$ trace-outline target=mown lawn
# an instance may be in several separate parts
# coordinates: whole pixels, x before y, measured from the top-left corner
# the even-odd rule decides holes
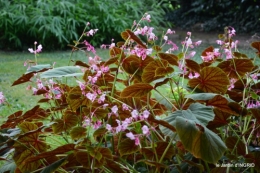
[[[32,91],[26,90],[26,86],[30,85],[30,82],[14,86],[12,86],[13,82],[20,77],[25,73],[28,68],[24,66],[24,62],[29,59],[30,60],[34,60],[34,54],[27,52],[0,52],[0,92],[2,91],[8,102],[11,106],[4,105],[0,105],[0,123],[4,121],[5,117],[19,110],[26,111],[34,107],[41,96],[32,96]],[[68,65],[70,59],[71,51],[63,51],[61,52],[47,52],[49,53],[44,52],[40,53],[38,57],[38,64],[50,64],[52,65],[55,61],[55,67],[58,67]],[[93,56],[93,54],[89,54],[87,55],[83,52],[73,52],[71,59],[72,61],[76,60],[80,60],[87,63],[89,56]],[[101,50],[97,50],[97,54],[102,58],[106,59],[109,55],[107,50],[103,50],[99,49]],[[74,62],[71,62],[70,65],[74,65]]]

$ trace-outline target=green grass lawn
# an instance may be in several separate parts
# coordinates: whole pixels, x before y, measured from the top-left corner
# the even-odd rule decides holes
[[[27,52],[0,52],[0,92],[2,91],[8,102],[11,106],[4,105],[0,105],[0,123],[4,121],[7,116],[19,110],[27,111],[35,106],[37,102],[43,96],[33,96],[31,91],[25,89],[31,83],[26,81],[26,83],[14,86],[11,86],[15,80],[16,80],[20,77],[26,72],[27,68],[23,65],[25,61],[29,59],[34,61],[34,54]],[[38,59],[38,64],[52,64],[56,61],[55,67],[65,66],[69,64],[71,52],[69,51],[63,51],[61,52],[51,52],[47,53],[43,52],[39,54]],[[72,61],[76,60],[80,60],[84,62],[88,62],[88,57],[93,55],[91,54],[87,55],[83,52],[73,52],[71,59]],[[98,49],[97,53],[101,58],[106,59],[109,57],[108,50],[104,50]],[[74,65],[74,62],[71,62],[70,65]]]

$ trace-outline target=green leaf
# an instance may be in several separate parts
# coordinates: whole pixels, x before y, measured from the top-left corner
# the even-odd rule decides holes
[[[49,64],[41,64],[43,65],[38,65],[32,66],[28,69],[27,70],[25,74],[33,72],[42,72],[47,70],[51,68],[51,65]]]
[[[14,173],[15,169],[16,169],[16,165],[14,161],[10,162],[6,162],[6,164],[2,165],[0,169],[0,173],[6,173],[4,172]]]
[[[66,157],[59,160],[44,168],[40,173],[51,173],[55,171],[57,169],[65,162],[67,158]]]
[[[205,161],[213,164],[217,162],[221,157],[225,151],[226,147],[224,143],[218,135],[208,129],[202,124],[200,124],[193,120],[185,117],[180,117],[179,115],[176,119],[176,129],[180,139],[184,146],[186,150],[187,150],[193,154],[196,158],[200,158]]]
[[[80,68],[76,66],[63,66],[65,67],[61,67],[55,68],[44,72],[39,76],[42,78],[46,78],[63,77],[78,76],[82,76],[83,74],[80,70]]]
[[[189,106],[189,110],[191,110],[191,111],[201,123],[206,126],[208,123],[209,122],[213,120],[215,115],[213,109],[210,107],[203,105],[199,103],[194,103]]]
[[[185,95],[185,98],[189,98],[195,100],[201,100],[205,101],[206,100],[210,100],[212,99],[217,95],[219,94],[211,93],[197,93],[195,94],[189,94]],[[227,97],[221,96],[223,97],[230,102],[234,102],[235,101]]]
[[[206,126],[208,123],[209,122],[213,120],[215,115],[212,108],[209,107],[201,104],[199,103],[193,103],[195,104],[191,104],[187,110],[179,110],[175,111],[163,119],[163,121],[165,121],[169,123],[171,125],[175,127],[176,125],[176,118],[179,117],[184,117],[193,121],[199,124],[202,124]],[[172,137],[176,137],[176,133],[175,133],[171,130],[165,126],[159,125],[160,129],[164,135]]]

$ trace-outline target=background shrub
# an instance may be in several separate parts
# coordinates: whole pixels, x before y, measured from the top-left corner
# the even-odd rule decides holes
[[[98,45],[104,42],[106,43],[110,43],[112,38],[117,39],[120,32],[121,32],[126,28],[130,28],[134,20],[140,18],[145,12],[149,12],[153,17],[153,25],[157,26],[166,25],[164,21],[165,9],[168,7],[166,1],[162,0],[158,2],[158,0],[127,1],[125,0],[90,0],[86,1],[82,0],[15,0],[11,1],[7,0],[0,0],[0,49],[8,50],[9,49],[27,49],[28,47],[32,47],[32,43],[36,40],[43,45],[45,49],[49,49],[66,48],[68,43],[78,39],[82,32],[87,22],[91,22],[90,28],[97,28],[99,30],[94,39],[90,40],[94,45]],[[166,8],[161,8],[162,5]]]

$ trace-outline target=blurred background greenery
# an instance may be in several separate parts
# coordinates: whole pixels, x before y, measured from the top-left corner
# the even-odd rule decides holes
[[[112,37],[116,41],[120,41],[120,33],[127,28],[131,28],[134,20],[139,20],[146,11],[152,15],[152,22],[149,26],[160,27],[177,27],[191,30],[210,31],[222,31],[225,26],[233,26],[237,31],[251,33],[259,32],[260,24],[260,1],[258,0],[159,0],[134,0],[130,1],[126,0],[0,0],[0,50],[9,50],[14,51],[27,50],[28,47],[32,47],[33,42],[37,41],[43,45],[44,49],[55,50],[67,49],[67,44],[77,39],[82,32],[87,22],[92,23],[88,28],[99,29],[94,38],[88,38],[94,46],[98,46],[104,43],[111,43]]]

